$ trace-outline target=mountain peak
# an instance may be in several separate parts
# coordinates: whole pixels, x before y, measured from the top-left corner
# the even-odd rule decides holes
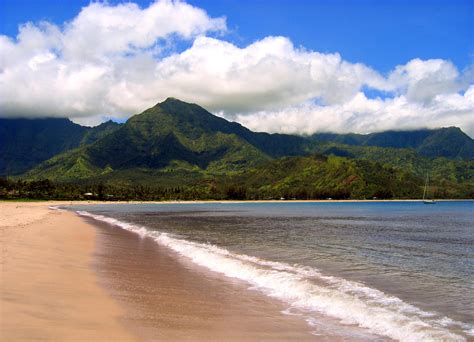
[[[185,102],[179,99],[173,97],[169,97],[162,102],[158,103],[153,107],[149,109],[155,112],[171,114],[177,116],[181,116],[186,113],[207,112],[205,109],[196,104],[192,103]]]
[[[177,98],[173,97],[169,97],[165,99],[162,103],[177,102],[183,102]]]
[[[191,103],[186,102],[174,97],[168,97],[162,102],[157,104],[157,106],[170,105],[196,105]]]

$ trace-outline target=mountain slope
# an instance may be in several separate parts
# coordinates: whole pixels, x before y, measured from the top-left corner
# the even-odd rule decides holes
[[[303,138],[285,135],[261,133],[255,133],[236,123],[229,122],[213,115],[198,105],[187,103],[170,98],[165,101],[128,120],[122,127],[91,144],[56,156],[28,172],[27,176],[33,178],[46,177],[62,180],[89,179],[107,174],[113,177],[119,174],[127,174],[128,181],[133,182],[130,172],[123,172],[131,169],[152,170],[168,168],[176,168],[216,174],[238,172],[246,168],[260,164],[276,156],[285,155],[304,154],[310,143]]]
[[[420,145],[415,148],[422,156],[437,157],[457,158],[468,159],[474,159],[474,141],[457,127],[451,127],[447,128],[443,128],[433,131]]]
[[[248,190],[250,197],[261,198],[278,198],[282,196],[287,199],[292,198],[302,199],[313,198],[326,198],[330,197],[334,199],[355,198],[396,198],[416,197],[421,194],[422,179],[408,172],[388,166],[384,166],[374,161],[352,159],[334,156],[313,155],[304,157],[285,157],[260,166],[246,172],[236,178],[240,185]]]
[[[183,135],[192,137],[197,132],[201,130],[207,132],[220,132],[226,134],[234,134],[261,151],[270,156],[275,157],[306,154],[309,144],[307,140],[301,137],[283,134],[272,134],[260,132],[254,132],[235,122],[230,122],[222,118],[215,116],[196,104],[191,104],[172,98],[168,99],[149,110],[159,111],[169,114],[169,119],[166,123],[175,127],[179,127]]]
[[[77,147],[82,145],[89,144],[118,128],[120,125],[110,121],[93,128],[81,126],[72,122],[68,119],[60,118],[26,119],[10,119],[0,118],[0,175],[12,175],[19,174],[60,153]]]
[[[361,146],[347,145],[336,143],[320,143],[315,148],[315,152],[325,155],[331,155],[360,160],[365,160],[396,168],[410,173],[422,179],[429,175],[431,180],[439,184],[448,182],[452,183],[463,184],[474,189],[474,159],[457,159],[442,157],[428,157],[420,156],[414,149],[408,148],[394,148],[371,146]]]
[[[0,162],[0,174],[15,174],[23,172],[35,165],[57,154],[69,149],[79,146],[81,140],[85,132],[85,128],[79,125],[73,123],[67,119],[0,119]]]
[[[159,189],[160,196],[175,196],[179,193],[187,198],[222,198],[241,196],[243,192],[237,189],[227,189],[228,184],[243,187],[248,198],[311,197],[365,198],[418,197],[425,176],[429,173],[433,192],[442,197],[472,196],[474,185],[474,159],[463,160],[456,158],[421,156],[417,149],[438,154],[457,155],[470,151],[468,137],[458,129],[423,130],[419,132],[388,132],[365,136],[354,134],[341,136],[332,134],[319,135],[327,140],[337,140],[341,142],[317,142],[294,136],[253,132],[240,125],[215,116],[199,106],[170,98],[138,115],[133,116],[122,126],[109,128],[105,123],[101,131],[84,134],[77,148],[63,152],[42,163],[23,176],[30,180],[49,179],[60,182],[79,183],[83,186],[102,184],[123,189],[136,189],[137,197],[142,191],[141,187]],[[368,146],[370,144],[393,145],[398,147]],[[448,144],[452,140],[458,143]]]
[[[129,160],[114,160],[115,167],[123,168],[127,166],[163,167],[171,160],[183,156],[185,161],[202,168],[207,168],[211,160],[217,168],[225,169],[228,161],[224,160],[219,167],[216,160],[226,154],[224,150],[207,152],[202,148],[197,148],[196,144],[211,145],[215,143],[214,137],[209,141],[194,141],[190,150],[187,145],[195,134],[218,132],[224,135],[233,135],[253,147],[252,152],[258,151],[272,158],[302,155],[315,151],[349,157],[357,156],[343,147],[332,146],[333,151],[322,151],[322,146],[332,143],[363,147],[368,147],[367,151],[374,147],[396,148],[395,155],[406,153],[399,149],[411,149],[421,156],[471,160],[474,159],[474,141],[457,127],[451,127],[434,130],[392,131],[364,135],[358,134],[345,134],[319,133],[307,138],[281,134],[255,133],[237,123],[217,117],[196,105],[170,98],[146,111],[141,118],[132,117],[129,121],[134,122],[139,136],[146,131],[145,127],[140,127],[138,120],[165,112],[169,117],[162,116],[152,130],[163,130],[155,140],[141,145],[141,151],[134,151],[129,146],[125,146],[125,151],[139,155],[138,159],[129,158],[126,153],[122,157]],[[93,143],[116,131],[121,125],[109,121],[93,128],[85,127],[73,123],[67,119],[0,119],[0,175],[17,175],[62,152]],[[83,157],[104,168],[102,161],[110,158],[102,154],[103,145]],[[133,129],[109,140],[111,145],[119,145],[112,139],[129,139],[130,144],[135,143]],[[164,142],[159,139],[165,139],[166,146],[176,145],[168,150],[158,153],[159,146]],[[243,158],[234,158],[235,163],[243,163]],[[156,155],[144,156],[145,150]],[[234,140],[234,149],[239,144]],[[244,149],[241,154],[249,153]],[[163,132],[168,128],[168,133]]]
[[[81,140],[80,145],[87,145],[91,144],[118,129],[121,125],[110,120],[94,127],[84,127],[86,129],[82,139]]]
[[[395,148],[410,148],[415,149],[418,154],[429,157],[440,157],[466,159],[470,159],[474,158],[474,141],[457,127],[449,127],[431,130],[426,129],[409,131],[388,131],[364,135],[360,134],[351,134],[316,133],[309,137],[312,141],[321,142],[331,142],[357,146],[371,146]]]

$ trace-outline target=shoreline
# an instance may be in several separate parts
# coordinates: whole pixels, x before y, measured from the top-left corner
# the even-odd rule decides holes
[[[200,341],[215,340],[237,341],[288,340],[314,340],[313,330],[302,317],[282,314],[288,308],[284,303],[268,297],[257,291],[249,291],[248,283],[223,276],[199,266],[168,248],[159,245],[151,239],[123,229],[88,218],[82,218],[88,223],[95,226],[98,232],[97,254],[94,265],[99,271],[100,282],[111,296],[124,308],[125,312],[121,319],[122,323],[141,340],[196,340]],[[338,341],[340,338],[330,336],[331,340]]]
[[[404,330],[421,339],[429,339],[435,336],[454,337],[464,336],[467,330],[463,322],[468,322],[447,306],[432,304],[431,298],[418,291],[420,283],[402,290],[405,286],[403,279],[394,277],[394,287],[390,278],[378,278],[379,267],[367,267],[357,274],[360,263],[342,263],[343,268],[328,269],[322,264],[315,263],[301,268],[292,257],[294,250],[282,250],[288,258],[275,257],[274,251],[279,251],[280,240],[271,240],[267,245],[265,236],[252,234],[247,240],[245,227],[259,228],[266,225],[267,221],[247,219],[246,210],[259,212],[265,220],[268,215],[266,206],[245,205],[243,214],[234,220],[234,214],[213,215],[213,208],[218,212],[225,207],[211,206],[195,216],[193,209],[202,207],[176,205],[172,207],[125,204],[111,207],[106,205],[93,207],[81,206],[74,208],[80,215],[111,227],[117,227],[141,237],[142,241],[153,241],[162,248],[176,251],[175,257],[191,260],[193,270],[200,267],[230,278],[244,281],[248,287],[296,308],[296,312],[287,310],[288,314],[302,314],[310,325],[317,324],[318,331],[314,333],[332,341],[335,331],[328,331],[326,327],[331,326],[352,339],[364,336],[361,340],[374,338],[365,334],[377,334],[376,339],[383,340],[392,338],[403,340]],[[332,205],[333,214],[337,217],[347,210],[358,210],[364,207],[372,213],[372,208],[383,208],[387,205],[359,205],[355,207]],[[391,208],[407,208],[416,215],[423,204],[394,204],[388,206],[387,217],[405,217],[401,212],[390,216]],[[432,321],[424,315],[432,308],[441,319],[455,318],[449,329],[439,320]],[[302,213],[310,214],[317,205],[303,206],[281,204],[288,210],[301,208]],[[468,208],[473,202],[461,202],[451,205],[441,205],[439,214],[450,208]],[[287,237],[287,225],[276,226],[275,236]],[[345,236],[351,236],[350,228],[345,225],[338,225]],[[326,218],[324,204],[314,214]],[[425,298],[419,302],[421,306],[415,305],[416,315],[409,307],[414,303],[418,303],[418,298]],[[241,212],[239,205],[229,206],[230,211]],[[334,233],[338,236],[338,231],[324,230],[322,235]],[[297,253],[299,260],[305,260],[307,254]],[[430,215],[433,207],[429,206],[422,210]],[[355,217],[342,215],[351,219],[365,219],[364,215]],[[235,222],[237,227],[228,234],[227,227],[232,227]],[[451,225],[447,224],[439,227],[442,231]],[[344,319],[349,320],[355,324],[346,325]],[[378,330],[380,326],[390,327],[385,330]],[[411,235],[412,230],[407,226],[406,232]],[[350,312],[356,307],[353,314],[345,311],[346,306]],[[296,247],[309,245],[299,242]],[[272,208],[278,210],[279,204],[274,204]],[[357,273],[351,273],[354,264]],[[378,315],[379,310],[385,311],[383,315]],[[365,279],[375,280],[366,284]],[[261,230],[264,235],[270,230]],[[322,238],[322,244],[329,240]],[[435,289],[433,299],[438,295]],[[176,216],[175,211],[183,213]],[[294,224],[301,229],[301,224]],[[358,293],[365,293],[360,298]],[[397,300],[392,302],[392,295]],[[427,275],[421,271],[420,276]],[[390,234],[390,226],[386,230]],[[262,253],[259,248],[262,243]],[[354,294],[351,289],[357,289]]]
[[[126,204],[177,204],[209,202],[85,202],[80,201],[0,202],[0,228],[2,247],[0,336],[7,340],[32,339],[66,339],[71,338],[99,340],[115,338],[119,340],[201,340],[219,339],[232,340],[268,340],[272,339],[309,340],[319,336],[332,341],[342,340],[340,336],[323,324],[327,316],[317,317],[317,327],[305,320],[306,314],[293,315],[285,304],[258,291],[249,291],[248,283],[242,278],[228,278],[192,261],[186,256],[165,244],[157,243],[153,236],[142,235],[107,220],[79,216],[75,212],[59,208],[67,205]],[[248,201],[215,201],[212,203],[248,203]],[[339,323],[329,321],[330,325],[339,329]]]
[[[117,321],[124,311],[113,301],[97,283],[97,277],[91,267],[96,241],[96,233],[93,227],[85,223],[70,212],[53,211],[44,203],[10,203],[0,202],[1,221],[0,226],[2,250],[1,265],[1,336],[3,340],[64,340],[68,339],[87,340],[101,340],[112,339],[131,341],[136,339]]]
[[[154,200],[150,201],[137,200],[123,201],[84,200],[54,200],[14,199],[0,199],[0,205],[3,203],[13,203],[22,204],[35,203],[33,204],[43,203],[52,206],[82,205],[111,204],[223,204],[256,203],[254,204],[263,203],[326,203],[330,204],[341,203],[394,203],[398,202],[419,203],[423,202],[423,199],[379,199],[373,200],[369,199],[359,200],[352,199],[342,200],[174,200],[158,201]],[[433,199],[437,202],[474,202],[474,199]]]
[[[152,240],[146,241],[136,234],[79,217],[73,212],[62,210],[51,210],[51,206],[74,204],[56,201],[31,203],[0,202],[2,217],[0,224],[2,248],[2,276],[0,338],[7,340],[66,340],[70,339],[87,340],[198,340],[220,339],[231,340],[313,340],[312,330],[302,317],[282,314],[287,306],[258,292],[248,290],[247,284],[201,269],[170,250],[159,246]]]

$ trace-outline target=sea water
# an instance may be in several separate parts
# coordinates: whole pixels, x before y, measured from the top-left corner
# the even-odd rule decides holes
[[[198,265],[226,276],[239,279],[247,283],[250,290],[257,290],[287,304],[286,314],[301,315],[310,325],[335,324],[345,339],[350,331],[367,332],[367,340],[372,336],[405,341],[455,341],[474,340],[474,202],[452,201],[426,205],[420,202],[359,202],[315,203],[311,202],[168,204],[118,204],[75,206],[70,208],[80,214],[153,239],[160,245],[169,248]]]

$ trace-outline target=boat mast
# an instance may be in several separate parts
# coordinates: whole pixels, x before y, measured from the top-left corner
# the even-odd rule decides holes
[[[426,193],[427,191],[427,187],[429,179],[429,177],[427,174],[424,188],[423,196],[423,200],[425,200]]]

